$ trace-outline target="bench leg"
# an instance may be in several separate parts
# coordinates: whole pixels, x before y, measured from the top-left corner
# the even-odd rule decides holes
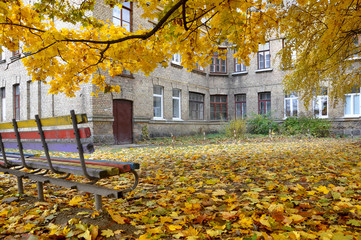
[[[39,201],[44,201],[43,185],[43,182],[37,182],[38,198]]]
[[[24,194],[23,181],[23,177],[19,176],[17,178],[18,191],[20,195]]]
[[[102,196],[97,194],[95,194],[95,207],[96,211],[101,211],[102,209]]]

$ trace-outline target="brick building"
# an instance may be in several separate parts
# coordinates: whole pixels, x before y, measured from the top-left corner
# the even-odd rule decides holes
[[[88,84],[84,85],[74,98],[67,98],[63,95],[48,95],[48,85],[38,82],[31,82],[20,61],[15,61],[24,53],[4,51],[0,61],[0,90],[1,102],[0,121],[9,121],[13,118],[22,120],[34,118],[35,114],[45,117],[64,115],[73,109],[78,113],[87,113],[93,133],[94,141],[105,143],[121,143],[132,142],[142,137],[142,130],[148,129],[151,137],[192,134],[197,133],[218,131],[224,128],[225,123],[229,120],[243,117],[252,113],[270,113],[273,118],[282,120],[289,116],[308,115],[331,119],[334,124],[334,129],[337,134],[347,134],[360,135],[360,91],[345,96],[345,102],[341,101],[335,105],[328,103],[327,88],[322,96],[315,96],[315,101],[307,112],[296,95],[285,95],[282,84],[283,77],[286,72],[281,69],[277,52],[283,47],[283,39],[270,39],[267,43],[259,46],[259,51],[252,59],[249,66],[240,65],[232,56],[233,52],[227,50],[227,57],[224,61],[215,53],[209,66],[205,68],[194,69],[191,73],[182,67],[181,56],[175,54],[168,68],[158,68],[149,76],[139,73],[125,73],[114,78],[107,78],[111,83],[121,85],[121,93],[101,94],[97,97],[91,96],[94,86]],[[114,24],[119,24],[134,30],[140,25],[151,27],[153,23],[140,19],[141,10],[133,8],[129,3],[124,4],[123,9],[112,9],[98,1],[93,12],[94,16],[102,20],[113,19]],[[228,46],[219,46],[226,49]]]

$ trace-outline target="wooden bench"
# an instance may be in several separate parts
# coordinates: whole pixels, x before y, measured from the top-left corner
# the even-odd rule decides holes
[[[102,196],[117,198],[123,197],[125,193],[134,190],[139,181],[138,175],[135,170],[139,168],[139,164],[135,163],[84,159],[84,153],[90,153],[94,152],[94,145],[89,140],[91,136],[91,130],[87,127],[78,127],[88,122],[85,114],[77,114],[72,110],[68,116],[65,116],[40,119],[37,114],[34,120],[18,121],[14,120],[10,123],[0,123],[0,171],[9,174],[15,175],[17,179],[19,195],[24,193],[23,182],[23,178],[28,178],[37,182],[38,198],[40,201],[44,201],[43,190],[43,184],[48,183],[91,193],[95,194],[95,206],[96,210],[101,210],[102,206],[101,201]],[[118,175],[125,173],[130,173],[134,175],[134,184],[123,190],[109,189],[95,184],[98,180]],[[77,152],[80,158],[71,158],[53,157],[49,155],[52,151],[67,152]],[[77,175],[86,177],[89,181],[86,183],[67,180],[70,175]],[[41,154],[34,154],[24,153],[24,149],[33,150],[41,150]]]

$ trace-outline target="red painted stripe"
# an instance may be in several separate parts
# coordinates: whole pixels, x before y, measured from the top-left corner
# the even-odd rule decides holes
[[[119,168],[120,172],[123,173],[130,172],[131,170],[131,169],[130,165],[126,164],[108,163],[104,162],[88,161],[85,160],[85,163],[91,165],[97,165],[101,166],[114,167]],[[59,162],[63,162],[76,163],[80,164],[80,160],[74,159],[75,160],[69,159],[51,159],[52,161]],[[31,157],[31,159],[37,159],[46,160],[46,158],[44,157]]]
[[[48,139],[75,139],[75,137],[74,133],[72,129],[67,129],[65,130],[52,130],[44,131],[45,138]],[[40,139],[40,134],[36,131],[30,131],[28,132],[20,132],[20,138],[23,139]],[[90,128],[79,128],[80,138],[88,138],[92,135],[91,134]],[[16,139],[15,133],[13,132],[2,132],[1,135],[2,139]]]

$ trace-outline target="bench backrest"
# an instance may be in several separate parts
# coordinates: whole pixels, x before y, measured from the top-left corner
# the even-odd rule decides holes
[[[86,114],[77,114],[72,110],[68,116],[64,116],[40,119],[36,114],[34,120],[16,121],[15,119],[10,123],[0,123],[0,148],[4,161],[7,165],[6,154],[6,149],[18,149],[23,166],[29,168],[26,164],[25,160],[26,156],[23,151],[24,149],[35,150],[43,150],[52,171],[57,172],[52,167],[49,151],[74,152],[78,152],[80,161],[84,171],[84,175],[87,176],[85,163],[84,160],[84,153],[90,153],[94,152],[94,147],[92,143],[82,143],[80,139],[86,139],[91,137],[91,132],[89,128],[80,128],[77,126],[88,122]],[[62,129],[43,130],[44,127],[68,127],[68,129]],[[69,129],[70,125],[73,129]]]

